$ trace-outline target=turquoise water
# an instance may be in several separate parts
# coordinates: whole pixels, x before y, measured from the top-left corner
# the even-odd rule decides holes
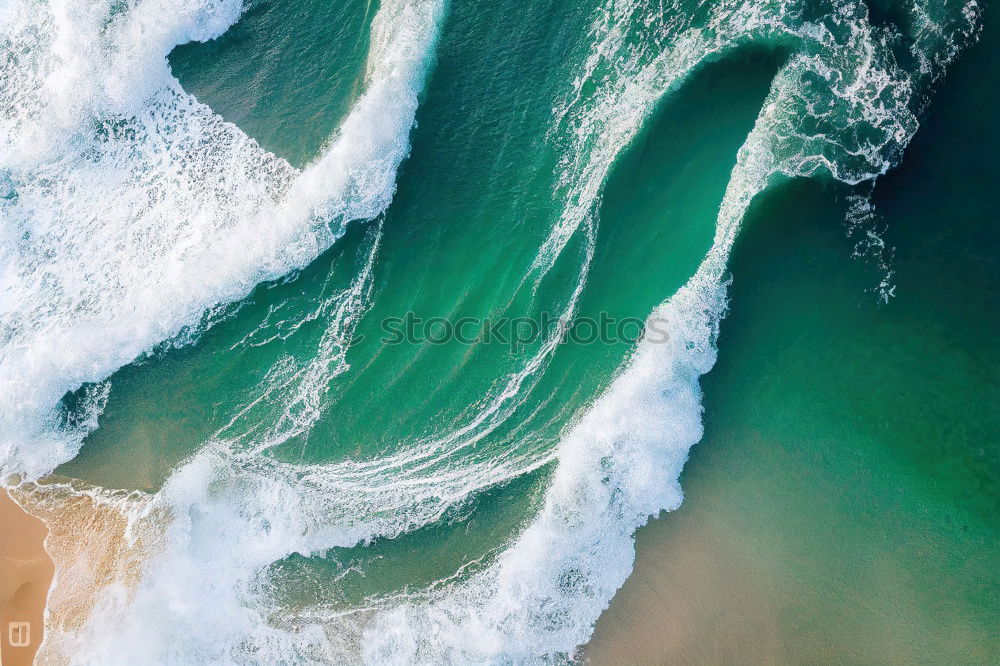
[[[994,178],[998,79],[990,40],[998,25],[987,13],[983,38],[950,70],[901,166],[879,181],[873,198],[892,254],[894,297],[886,304],[876,296],[882,270],[868,262],[843,261],[854,253],[854,241],[843,233],[843,193],[806,181],[777,189],[754,206],[732,256],[731,309],[722,325],[717,366],[704,378],[706,432],[684,469],[685,505],[638,535],[636,572],[600,621],[588,654],[596,663],[673,660],[703,664],[743,660],[789,663],[990,663],[1000,651],[996,633],[998,537],[997,530],[997,353],[989,332],[995,330],[997,281],[995,197],[985,195],[980,182]],[[681,627],[661,644],[637,639],[658,622]]]
[[[977,5],[814,3],[577,3],[298,2],[180,6],[149,0],[142,4],[14,13],[8,23],[5,137],[4,292],[1,468],[13,481],[44,479],[33,491],[49,513],[67,492],[113,508],[128,524],[112,575],[81,584],[97,600],[84,622],[68,622],[56,596],[44,656],[58,661],[202,663],[561,661],[571,659],[633,567],[635,529],[688,495],[739,492],[742,478],[715,478],[732,460],[696,462],[690,484],[679,474],[705,423],[706,451],[743,450],[714,441],[852,441],[880,462],[891,458],[891,483],[944,484],[969,500],[978,547],[955,534],[941,553],[974,553],[967,580],[991,574],[996,451],[990,442],[996,359],[980,312],[993,312],[988,284],[955,307],[953,287],[907,275],[906,219],[920,219],[922,251],[977,245],[947,237],[929,206],[894,190],[910,167],[905,151],[929,100],[952,85],[942,72],[979,30]],[[607,318],[660,328],[667,336],[587,341],[577,328],[550,327],[516,342],[485,339],[488,325],[561,320],[567,325]],[[467,323],[472,339],[387,341],[388,323],[406,318]],[[939,364],[962,371],[925,375],[908,359],[942,355],[942,326],[978,352]],[[882,484],[833,516],[849,524],[875,507],[901,521],[924,504],[881,504]],[[840,465],[819,445],[809,445],[801,468],[835,472],[830,493],[848,487],[858,468]],[[970,200],[988,223],[993,203],[980,176],[966,176]],[[957,604],[990,609],[988,585],[953,589]],[[802,533],[828,510],[803,499]],[[828,392],[846,397],[827,413],[809,409]],[[92,519],[78,531],[106,541],[110,527]],[[980,280],[996,279],[994,259],[979,254]],[[761,539],[771,528],[759,517],[748,532]],[[954,416],[926,425],[926,411]],[[948,541],[942,520],[927,528]],[[782,478],[780,460],[762,478]],[[747,392],[739,381],[767,377]],[[815,297],[818,277],[832,296]],[[879,344],[845,347],[859,336]]]

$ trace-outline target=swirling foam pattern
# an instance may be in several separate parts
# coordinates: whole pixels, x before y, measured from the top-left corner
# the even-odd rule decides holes
[[[825,177],[853,184],[876,179],[900,161],[936,77],[978,30],[975,0],[955,8],[917,0],[905,6],[903,29],[873,21],[859,1],[690,3],[616,0],[597,10],[591,28],[592,46],[564,99],[554,110],[548,139],[562,154],[554,193],[562,207],[526,278],[538,286],[579,234],[586,242],[563,316],[572,316],[589,275],[603,189],[613,166],[661,101],[701,66],[751,44],[773,45],[787,54],[734,165],[717,219],[714,242],[694,276],[651,313],[672,323],[669,345],[639,344],[613,381],[553,448],[525,446],[498,458],[485,453],[454,459],[510,415],[556,348],[548,342],[482,401],[467,427],[374,460],[297,466],[266,455],[268,449],[311,428],[319,397],[334,375],[345,371],[342,346],[369,298],[379,235],[374,233],[365,267],[347,290],[331,295],[316,311],[331,322],[313,364],[278,363],[263,378],[259,398],[287,405],[273,422],[257,423],[251,403],[154,493],[103,499],[120,507],[130,539],[111,578],[80,622],[55,622],[44,649],[48,658],[89,663],[137,661],[181,663],[428,662],[518,663],[568,660],[632,568],[634,531],[651,517],[681,504],[680,470],[702,433],[699,377],[714,364],[717,329],[726,309],[725,268],[741,221],[754,197],[783,177]],[[183,91],[163,61],[173,45],[222,33],[240,14],[235,4],[174,5],[168,0],[89,6],[25,1],[7,9],[3,89],[3,284],[0,407],[9,414],[0,447],[4,469],[38,475],[73,455],[89,422],[72,438],[54,424],[52,408],[64,392],[98,380],[196,320],[209,306],[243,297],[254,284],[303,265],[336,240],[349,220],[375,217],[388,206],[442,11],[435,1],[384,2],[374,23],[366,91],[318,161],[300,171],[268,152]],[[358,609],[285,608],[269,593],[269,565],[295,552],[307,555],[402,534],[433,523],[471,495],[552,462],[554,470],[537,515],[486,565],[426,590],[373,599]],[[112,626],[115,641],[100,639]]]

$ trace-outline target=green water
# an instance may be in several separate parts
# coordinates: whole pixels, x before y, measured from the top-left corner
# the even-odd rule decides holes
[[[55,473],[102,486],[155,492],[208,443],[225,441],[236,451],[303,466],[380,460],[416,449],[444,450],[459,432],[466,445],[426,463],[441,479],[465,465],[481,474],[460,491],[442,481],[436,520],[411,519],[353,545],[290,554],[269,566],[271,595],[290,608],[327,604],[339,610],[485,570],[539,513],[557,464],[556,446],[606,390],[635,350],[633,342],[563,343],[533,373],[524,371],[546,340],[515,345],[481,342],[385,344],[385,322],[393,317],[496,318],[562,313],[573,302],[579,317],[644,318],[688,281],[712,246],[719,212],[738,154],[791,50],[784,39],[739,44],[710,59],[654,106],[634,140],[615,158],[597,207],[593,237],[580,228],[537,283],[534,261],[566,205],[558,181],[566,140],[553,130],[553,109],[567,98],[590,50],[596,2],[537,1],[520,3],[452,2],[390,208],[375,220],[360,221],[310,265],[212,313],[213,324],[169,342],[110,376],[110,399],[79,454]],[[757,593],[775,601],[785,661],[987,663],[1000,658],[998,415],[996,204],[996,56],[990,51],[996,12],[990,9],[984,37],[937,86],[930,114],[897,170],[879,180],[872,197],[892,256],[894,296],[883,304],[876,289],[886,270],[851,255],[855,240],[843,225],[852,188],[823,179],[782,182],[754,200],[731,258],[730,310],[722,324],[718,365],[702,380],[706,434],[684,470],[684,507],[649,530],[725,530],[735,551],[760,577]],[[362,93],[374,2],[256,2],[219,40],[175,48],[169,62],[184,88],[274,152],[300,167],[316,157]],[[642,571],[671,567],[639,539]],[[693,3],[670,9],[699,22],[703,9]],[[397,506],[365,505],[366,516],[392,515]],[[877,6],[872,20],[896,21],[892,7]],[[515,398],[498,398],[516,377]]]
[[[460,428],[470,409],[506,372],[515,372],[533,348],[501,343],[385,346],[383,320],[410,312],[422,317],[511,317],[559,311],[578,270],[572,261],[546,280],[533,303],[521,282],[540,241],[530,228],[547,229],[551,207],[545,175],[555,159],[531,155],[545,147],[542,138],[510,126],[481,140],[477,122],[469,121],[470,138],[458,133],[442,146],[436,141],[446,133],[447,110],[434,105],[437,86],[454,93],[463,81],[484,76],[480,68],[469,68],[467,52],[441,55],[394,203],[384,221],[358,225],[313,265],[293,277],[263,287],[191,345],[165,349],[147,360],[120,370],[112,379],[112,394],[100,423],[78,456],[56,472],[109,487],[156,490],[176,465],[224,427],[243,406],[260,396],[261,377],[288,355],[307,361],[315,355],[325,320],[308,321],[287,338],[256,347],[240,341],[265,341],[308,313],[327,295],[347,286],[369,256],[377,226],[382,229],[371,309],[365,313],[346,359],[351,369],[333,379],[323,416],[304,437],[293,437],[273,454],[296,461],[326,461],[386,454],[411,442]],[[694,272],[711,243],[717,211],[735,155],[754,120],[783,54],[754,47],[720,64],[710,64],[685,87],[685,94],[667,100],[615,169],[603,202],[596,254],[579,310],[581,317],[641,318]],[[360,559],[368,564],[360,595],[439,579],[464,563],[490,552],[517,532],[545,484],[546,467],[514,485],[521,491],[500,503],[490,492],[446,523],[367,548],[335,550],[312,562],[296,558],[284,565],[340,569]],[[564,343],[525,403],[468,455],[490,455],[507,447],[552,447],[568,421],[606,385],[633,345],[624,339],[607,343]],[[492,25],[489,13],[456,11],[449,20],[480,32],[455,40],[460,44],[476,44]],[[469,84],[465,94],[508,100],[511,107],[526,105],[522,82],[501,80],[513,90],[495,91]],[[241,417],[235,429],[252,430],[258,420],[274,419],[274,395]],[[499,143],[514,153],[498,164],[479,164],[471,156],[500,150]],[[335,597],[350,593],[352,574],[319,593]],[[475,171],[455,170],[451,162],[465,153]],[[550,110],[537,106],[535,124],[545,126]],[[498,69],[516,72],[512,63],[483,58]],[[441,105],[464,105],[449,95]],[[530,158],[537,168],[516,168]],[[421,551],[420,564],[405,556]],[[539,65],[516,63],[523,70]],[[688,128],[678,140],[677,127]],[[483,275],[472,285],[470,275]]]
[[[204,102],[225,119],[238,125],[264,146],[299,166],[317,156],[318,150],[339,125],[363,88],[364,63],[369,49],[370,22],[377,5],[366,0],[331,3],[280,3],[256,0],[247,3],[240,21],[217,40],[181,45],[171,53],[170,64],[175,75]]]
[[[595,664],[636,658],[615,628],[640,619],[639,600],[657,575],[667,579],[657,593],[697,608],[699,599],[670,574],[674,562],[704,555],[697,544],[712,543],[717,550],[706,556],[724,571],[695,593],[718,603],[691,634],[692,646],[659,646],[638,654],[644,659],[676,659],[693,663],[747,659],[789,663],[994,663],[1000,656],[997,610],[1000,606],[1000,479],[997,475],[1000,389],[1000,360],[994,338],[998,325],[997,196],[982,186],[1000,176],[995,156],[1000,137],[996,123],[999,81],[991,38],[999,27],[993,10],[982,41],[950,73],[901,167],[879,182],[874,200],[887,225],[885,242],[894,249],[895,297],[883,305],[872,291],[880,274],[849,258],[853,248],[843,231],[842,191],[806,182],[791,183],[757,201],[732,258],[731,310],[723,324],[718,365],[704,378],[706,433],[684,470],[684,507],[640,533],[637,571],[643,582],[628,584],[598,626]],[[743,626],[763,637],[751,648],[735,639]]]

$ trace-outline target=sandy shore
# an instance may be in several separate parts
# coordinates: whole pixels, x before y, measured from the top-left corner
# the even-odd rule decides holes
[[[968,517],[957,526],[949,513],[928,510],[925,495],[907,499],[906,490],[920,479],[912,476],[893,478],[884,467],[868,479],[847,463],[820,465],[800,448],[781,446],[779,442],[746,433],[719,438],[727,445],[701,448],[689,463],[685,504],[637,531],[635,569],[600,618],[581,656],[591,666],[655,664],[996,664],[1000,649],[995,622],[995,530]]]
[[[48,531],[42,522],[24,512],[3,489],[0,493],[0,647],[3,666],[21,666],[30,664],[42,640],[43,618],[47,594],[53,577],[54,567],[43,546]],[[26,628],[21,623],[28,623]]]
[[[598,622],[592,639],[582,653],[588,664],[687,664],[776,663],[782,651],[775,606],[769,603],[770,595],[760,594],[767,581],[766,573],[754,570],[753,563],[740,556],[728,534],[688,520],[683,507],[680,511],[655,521],[638,531],[635,569]]]

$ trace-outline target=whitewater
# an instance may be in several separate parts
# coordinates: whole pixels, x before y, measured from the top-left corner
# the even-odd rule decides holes
[[[553,113],[548,138],[562,153],[554,194],[563,205],[524,282],[537,289],[575,238],[585,242],[563,317],[572,319],[589,276],[603,188],[616,162],[661,103],[702,66],[752,44],[768,44],[786,53],[752,129],[739,152],[719,210],[712,247],[688,282],[649,315],[671,323],[668,345],[639,344],[608,387],[550,448],[531,441],[499,460],[483,452],[461,457],[512,416],[554,355],[562,328],[480,402],[464,427],[375,460],[306,465],[283,462],[265,453],[312,427],[331,377],[352,371],[344,359],[355,325],[370,303],[382,229],[376,220],[366,236],[363,267],[345,289],[332,291],[310,315],[328,322],[313,361],[303,366],[277,364],[264,374],[257,399],[285,405],[273,421],[257,422],[252,401],[152,494],[33,482],[75,455],[87,433],[97,427],[108,375],[189,328],[210,325],[216,306],[243,299],[255,286],[306,266],[340,238],[351,221],[375,220],[388,209],[447,9],[441,0],[386,0],[373,18],[364,89],[318,159],[300,170],[273,154],[186,92],[171,73],[165,56],[178,44],[215,38],[240,19],[239,2],[191,4],[167,0],[87,4],[23,0],[2,10],[6,69],[0,88],[3,198],[0,202],[0,473],[22,484],[15,496],[46,518],[57,571],[40,659],[45,663],[526,663],[570,660],[632,568],[635,529],[681,504],[680,474],[690,449],[702,437],[700,376],[712,368],[726,303],[727,260],[752,199],[779,181],[800,177],[830,178],[850,185],[869,184],[900,162],[934,83],[961,48],[977,35],[978,8],[974,0],[954,9],[913,2],[906,36],[872,22],[865,4],[840,0],[816,9],[799,2],[716,3],[699,14],[647,0],[610,1],[594,15],[591,51]],[[549,465],[554,466],[541,506],[516,537],[484,565],[424,590],[377,598],[359,609],[285,608],[270,594],[269,566],[293,553],[311,554],[405,534],[440,520],[450,508],[486,489]],[[94,535],[119,545],[101,553],[98,575],[74,565],[83,553],[64,514],[82,502],[106,518]],[[56,408],[63,395],[92,384],[85,416],[65,424]]]
[[[374,218],[390,204],[397,167],[408,152],[408,137],[443,7],[441,2],[384,2],[373,22],[365,89],[320,158],[299,172],[185,92],[170,72],[166,57],[175,45],[217,37],[240,17],[240,2],[144,2],[123,6],[118,3],[26,2],[8,5],[3,18],[7,64],[0,94],[5,111],[0,141],[4,183],[0,328],[0,408],[5,416],[0,443],[0,471],[38,476],[76,453],[82,437],[67,437],[55,419],[53,408],[64,393],[99,380],[199,319],[210,306],[243,298],[256,284],[305,265],[341,236],[348,221]]]

